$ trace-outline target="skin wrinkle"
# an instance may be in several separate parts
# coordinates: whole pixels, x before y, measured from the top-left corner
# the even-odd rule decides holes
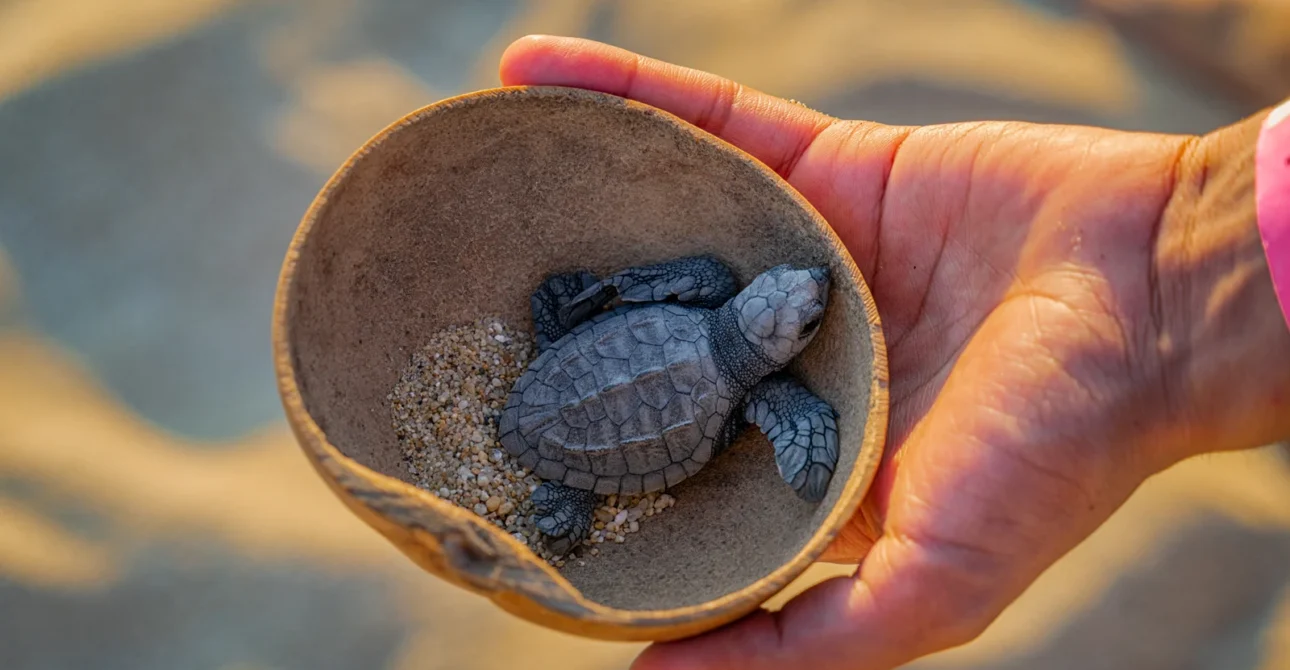
[[[903,544],[922,551],[925,563],[934,561],[944,564],[940,576],[952,575],[971,586],[978,586],[979,593],[967,592],[948,606],[951,611],[959,612],[959,619],[940,623],[938,627],[945,628],[962,624],[965,628],[959,643],[971,640],[982,631],[1008,598],[1006,594],[1020,591],[1024,584],[1024,577],[1008,576],[1008,587],[1000,588],[998,576],[978,566],[964,566],[961,561],[936,552],[938,548],[954,546],[960,553],[983,559],[989,564],[993,558],[997,570],[1009,570],[1010,560],[996,560],[1008,555],[1014,563],[1018,558],[1030,564],[1042,563],[1044,555],[1053,553],[1051,549],[1045,547],[1043,542],[1026,539],[1033,543],[1006,554],[966,541],[955,541],[933,532],[898,535],[901,531],[898,525],[887,530]],[[954,595],[944,589],[935,589],[939,597]],[[971,580],[972,575],[984,573],[980,580]],[[917,577],[906,575],[912,579]]]
[[[1092,495],[1088,488],[1073,476],[1065,474],[1058,469],[1042,464],[1041,459],[1030,456],[1030,450],[1038,449],[1048,451],[1047,447],[1037,447],[1033,446],[1028,448],[1001,448],[1001,453],[1011,458],[1020,465],[1040,474],[1048,479],[1059,483],[1073,490],[1075,494],[1083,500],[1085,510],[1092,511],[1096,509],[1096,497]]]
[[[894,384],[891,392],[897,404],[902,404],[912,399],[916,394],[928,389],[937,381],[943,384],[950,371],[960,358],[961,353],[956,348],[928,377],[916,381],[914,386],[907,392],[897,392]],[[980,316],[964,336],[960,337],[947,337],[954,332],[954,326],[966,320],[973,315],[970,309],[963,312],[959,317],[945,324],[938,324],[931,332],[943,335],[950,341],[961,342],[966,342],[974,338],[980,327],[994,310]],[[926,328],[933,328],[929,324]]]
[[[963,309],[946,321],[941,322],[937,324],[935,331],[941,333],[951,341],[966,342],[974,338],[980,327],[994,310],[980,314],[975,314],[980,310]],[[966,328],[959,328],[960,325],[970,321],[971,325]],[[961,330],[963,335],[957,335]]]
[[[730,80],[723,80],[715,89],[714,94],[708,106],[696,118],[696,125],[706,129],[714,135],[722,135],[738,101],[743,93],[743,86]]]
[[[799,163],[811,147],[836,120],[829,119],[818,123],[799,141],[799,145],[790,153],[786,160],[780,162],[774,170],[791,183],[791,178]]]
[[[957,354],[946,357],[944,361],[926,378],[915,381],[912,386],[906,384],[892,385],[893,404],[906,405],[915,396],[930,387],[933,383],[938,381],[943,384],[951,369],[958,360]],[[901,388],[902,392],[897,393],[897,388]],[[906,388],[910,389],[906,392],[902,391]]]
[[[1010,286],[1014,285],[1022,280],[1015,266],[1011,269],[1006,270],[995,265],[989,257],[974,246],[964,246],[965,252],[972,256],[974,261],[986,267],[1000,277],[1007,280],[1006,283]]]
[[[1257,119],[1207,136],[1203,151],[1185,152],[1183,138],[1082,127],[983,123],[900,129],[860,122],[829,122],[815,141],[805,140],[823,119],[759,92],[744,91],[724,129],[724,138],[772,166],[804,146],[789,180],[837,228],[852,255],[862,259],[884,319],[892,380],[918,379],[893,388],[886,452],[862,514],[841,534],[851,546],[837,548],[837,557],[863,558],[855,579],[836,578],[795,597],[772,619],[773,635],[761,615],[695,640],[651,646],[638,670],[815,667],[891,668],[975,637],[1050,564],[1088,535],[1147,477],[1168,463],[1161,457],[1186,446],[1159,406],[1161,378],[1192,415],[1188,436],[1232,449],[1286,427],[1286,420],[1261,415],[1259,398],[1290,390],[1277,374],[1290,360],[1270,349],[1287,343],[1279,318],[1274,332],[1257,317],[1271,290],[1257,285],[1249,236],[1243,166]],[[549,44],[582,45],[579,55],[532,70],[544,50],[537,42],[510,52],[510,82],[606,85],[621,75],[623,54],[584,42],[553,40]],[[721,79],[643,61],[637,93],[647,102],[693,119],[708,104]],[[1180,351],[1205,347],[1210,354],[1180,371],[1167,347],[1171,336]],[[1184,257],[1174,254],[1181,226],[1198,211],[1207,225],[1187,238]],[[1194,160],[1211,161],[1213,193],[1196,194]],[[1093,505],[1034,465],[1069,475],[1094,497]],[[1140,376],[1125,380],[1119,367],[1135,346],[1142,351]],[[980,325],[964,338],[945,332],[972,323],[954,311],[982,314]],[[1049,295],[1002,309],[1009,293]],[[1210,322],[1179,322],[1208,307],[1218,309]],[[1153,326],[1148,301],[1158,298],[1161,327]],[[957,550],[931,540],[947,535],[967,546]],[[1002,282],[995,272],[1015,265],[1016,279]],[[974,545],[1007,552],[994,556],[970,553]],[[1191,281],[1175,290],[1167,281],[1185,273]],[[1210,402],[1217,394],[1235,408]]]
[[[1068,366],[1061,362],[1064,357],[1054,350],[1048,340],[1062,341],[1062,337],[1043,338],[1042,319],[1038,319],[1034,303],[1040,301],[1049,302],[1067,311],[1078,321],[1095,340],[1102,339],[1096,328],[1082,315],[1082,311],[1059,296],[1045,293],[1036,289],[1024,295],[1020,295],[1015,299],[1027,299],[1030,307],[1035,329],[1041,336],[1036,343],[1047,354],[1049,363],[1064,376],[1068,378],[1084,391],[1086,398],[1091,402],[1097,400],[1097,393]]]
[[[1089,295],[1097,304],[1101,312],[1110,318],[1125,348],[1125,355],[1121,357],[1119,373],[1126,379],[1137,380],[1140,376],[1133,363],[1134,356],[1128,356],[1129,352],[1139,352],[1142,348],[1134,346],[1135,340],[1128,335],[1130,329],[1126,327],[1122,311],[1117,308],[1103,296],[1099,288],[1107,288],[1108,279],[1099,272],[1092,268],[1088,268],[1086,272],[1076,270],[1073,274],[1080,276],[1088,275],[1085,281]],[[1096,282],[1092,278],[1097,278],[1104,281]]]
[[[854,258],[861,272],[879,292],[881,267],[882,231],[891,229],[884,227],[883,214],[888,184],[894,167],[899,159],[899,151],[912,129],[861,121],[834,119],[795,167],[787,181],[809,197],[816,188],[822,189],[810,199],[834,228]],[[875,161],[881,168],[877,191],[872,197],[862,197],[854,187],[857,182],[864,184],[864,176],[855,172],[867,164],[865,157],[878,153],[879,148],[887,154]],[[869,230],[873,230],[872,243],[863,243],[863,234]],[[811,181],[820,175],[830,176],[817,186]],[[879,133],[895,132],[895,136],[889,140]],[[871,213],[865,217],[861,209],[866,203]],[[884,322],[884,328],[889,328],[891,324]]]
[[[944,256],[952,232],[949,224],[950,218],[939,227],[940,235],[939,243],[929,271],[924,291],[916,304],[915,310],[909,317],[909,325],[900,332],[894,335],[889,348],[898,351],[902,348],[903,342],[922,320],[922,315],[928,305],[928,297],[937,281],[940,269],[940,262]],[[911,137],[918,132],[932,132],[938,127],[926,127],[911,131]],[[973,164],[979,150],[979,146],[973,150]],[[947,155],[942,152],[940,159],[943,165]],[[946,172],[943,167],[937,172]],[[966,173],[971,175],[971,166]],[[947,144],[953,146],[953,140]]]
[[[970,141],[973,136],[984,133],[988,136],[972,142],[973,149],[964,173],[967,177],[967,186],[963,195],[958,221],[972,221],[976,218],[972,216],[975,190],[974,186],[978,180],[974,179],[983,156],[988,153],[995,144],[1006,140],[1008,136],[1017,134],[1017,126],[1012,123],[997,123],[979,122],[969,126],[962,134],[961,140]],[[946,226],[948,238],[952,223]],[[995,210],[1001,210],[1003,206],[996,206]],[[964,248],[972,249],[968,244]]]
[[[1046,300],[1058,305],[1065,309],[1087,329],[1088,333],[1099,339],[1117,341],[1112,338],[1107,338],[1101,331],[1097,324],[1089,319],[1088,314],[1100,315],[1108,317],[1113,321],[1119,321],[1113,311],[1105,310],[1092,311],[1075,304],[1057,293],[1051,292],[1037,286],[1035,282],[1031,282],[1025,290],[1014,293],[1004,300],[1000,307],[1014,300],[1029,299]],[[1041,320],[1036,320],[1034,326],[1037,332],[1043,332]],[[1122,336],[1118,343],[1128,343],[1123,337],[1123,329],[1117,327]],[[1100,305],[1104,304],[1099,297],[1093,296],[1092,300]],[[1097,292],[1089,290],[1090,295]]]
[[[1102,393],[1087,382],[1069,366],[1059,363],[1063,358],[1042,342],[1039,346],[1045,348],[1050,369],[1071,382],[1082,391],[1089,407],[1106,406],[1119,406],[1115,397],[1102,398]],[[1068,311],[1087,328],[1095,340],[1101,339],[1097,333],[1097,329],[1081,315],[1081,311],[1059,297],[1039,292],[1029,295],[1028,306],[1033,314],[1035,309],[1034,302],[1042,300],[1055,304]],[[1086,488],[1073,479],[1067,480],[1084,496],[1089,510],[1095,509],[1094,498]],[[1035,462],[1030,462],[1035,469],[1053,475],[1047,467]],[[1062,429],[1057,435],[1064,440],[1071,441],[1073,436]],[[1021,457],[1015,450],[1005,449],[1003,453]],[[1100,445],[1089,443],[1088,448],[1100,450]],[[1032,365],[1029,361],[1017,361],[1024,366]],[[1063,390],[1063,401],[1067,400],[1068,392]],[[1039,412],[1040,416],[1053,413],[1049,412]],[[1079,429],[1069,432],[1078,435]],[[1106,344],[1112,345],[1117,344],[1113,341]],[[1120,396],[1119,392],[1111,396]],[[1104,376],[1099,370],[1099,376]]]
[[[949,217],[941,227],[942,234],[925,289],[917,304],[913,317],[913,325],[923,321],[923,315],[926,309],[928,297],[937,281],[941,268],[941,262],[945,256],[952,234],[952,223],[955,219]],[[963,196],[959,220],[967,220],[970,209],[969,203],[971,198],[972,181],[970,177],[975,173],[976,165],[985,144],[977,141],[973,146],[965,174],[969,177],[966,191]],[[964,128],[957,139],[946,142],[950,146],[954,146],[963,140],[967,139],[975,132],[988,125],[986,122],[978,122]],[[890,346],[894,349],[899,349],[901,344],[916,326],[912,325],[896,337]],[[941,172],[945,172],[944,163],[947,154],[942,153],[940,157],[941,163]]]
[[[983,504],[988,507],[994,500],[989,486],[964,488],[963,496],[969,498],[975,503]],[[1023,527],[1023,520],[1015,514],[1021,510],[1009,509],[1007,517],[995,515],[991,517],[995,524],[1005,520],[1010,523],[1002,524],[1010,527],[1009,537],[1018,537],[1017,528]],[[960,514],[964,506],[958,505],[949,509],[940,508],[934,509],[919,498],[915,498],[915,502],[922,502],[931,514],[930,519],[941,519]],[[973,447],[984,452],[984,448],[994,443],[981,436],[969,437]],[[1023,432],[1015,417],[995,411],[994,414],[1017,428],[1019,432]],[[1065,506],[1058,505],[1059,501],[1054,500],[1053,511],[1038,515],[1047,518],[1064,511]],[[996,442],[1015,442],[1015,438],[1002,435],[1002,439]],[[1001,427],[995,430],[1001,434],[1007,431]],[[1037,545],[1040,538],[1021,538],[1033,540]],[[1000,390],[1006,393],[1012,390],[1004,388]],[[1032,510],[1024,510],[1028,513]]]
[[[908,554],[919,557],[916,564],[908,569],[915,572],[926,571],[930,565],[937,565],[940,569],[933,572],[940,596],[944,599],[940,608],[928,606],[923,623],[926,632],[948,637],[960,642],[970,641],[983,632],[997,606],[990,594],[996,582],[994,573],[998,571],[1000,554],[969,542],[937,537],[929,532],[919,537],[892,529],[888,531],[890,538]],[[974,564],[972,569],[948,557],[948,553],[976,558],[987,567],[996,569],[988,571]]]
[[[1277,311],[1257,230],[1243,224],[1254,218],[1252,178],[1253,142],[1264,112],[1241,124],[1210,134],[1192,151],[1183,154],[1178,185],[1170,204],[1170,225],[1162,235],[1159,256],[1162,291],[1168,286],[1169,277],[1185,276],[1188,280],[1166,296],[1166,336],[1178,340],[1163,363],[1177,403],[1188,422],[1175,428],[1169,436],[1192,444],[1219,443],[1221,449],[1234,449],[1253,440],[1282,437],[1287,414],[1276,404],[1290,389],[1285,385],[1286,375],[1272,377],[1271,373],[1288,365],[1285,323],[1274,331],[1261,328],[1263,314]],[[1206,313],[1206,305],[1232,280],[1243,262],[1258,266],[1257,278],[1216,317]],[[1240,364],[1254,356],[1259,366],[1234,376]],[[1219,392],[1225,403],[1204,402]],[[1183,237],[1187,239],[1185,254],[1177,250]],[[1191,351],[1207,351],[1205,356],[1187,357]],[[1233,343],[1233,331],[1239,332],[1242,339]],[[1197,186],[1203,179],[1205,193]]]
[[[890,350],[901,351],[901,343],[920,322],[927,295],[933,288],[940,257],[949,238],[950,231],[947,225],[936,226],[937,243],[920,297],[913,312],[896,318],[884,319],[884,330],[890,329],[887,333]],[[891,235],[906,232],[889,219],[888,208],[893,195],[916,189],[916,184],[908,187],[902,184],[901,175],[908,171],[913,179],[921,178],[926,174],[916,166],[901,171],[901,158],[906,156],[906,152],[896,151],[893,156],[883,190],[880,219],[873,235],[880,238],[887,230]],[[924,137],[940,133],[944,130],[933,125],[910,130],[900,145],[902,149],[912,145],[925,147]],[[874,282],[875,293],[885,293],[886,285]],[[876,295],[875,300],[885,300],[881,295]]]
[[[878,273],[882,267],[881,258],[882,245],[885,216],[887,211],[887,195],[893,173],[901,157],[901,150],[913,132],[913,128],[902,128],[900,132],[891,145],[889,160],[885,161],[884,169],[879,184],[878,194],[876,198],[874,219],[876,228],[874,236],[874,246],[871,284],[878,285]]]
[[[912,440],[912,435],[911,438]]]
[[[1129,350],[1145,353],[1153,352],[1156,347],[1145,343],[1156,341],[1151,320],[1133,319],[1126,321],[1124,310],[1116,308],[1098,288],[1109,288],[1115,281],[1103,272],[1098,265],[1069,268],[1064,273],[1081,279],[1090,297],[1099,304],[1102,312],[1113,320],[1120,334],[1121,340]],[[1122,358],[1119,371],[1128,379],[1143,380],[1153,377],[1152,364],[1133,365],[1134,358],[1126,356]],[[1108,140],[1102,139],[1088,145],[1080,159],[1080,165],[1086,163],[1097,147],[1105,145]],[[1143,292],[1148,303],[1159,293],[1148,288]],[[1104,250],[1097,260],[1106,262],[1106,254]],[[1147,250],[1153,247],[1152,241],[1143,245]],[[1133,169],[1142,167],[1134,164]],[[1136,334],[1130,338],[1130,331]],[[1161,200],[1167,202],[1167,197]]]
[[[884,534],[903,535],[913,535],[930,543],[934,540],[950,540],[937,533],[927,535],[920,533],[907,533],[904,528],[931,528],[941,524],[951,528],[956,525],[953,520],[962,515],[965,509],[974,509],[981,505],[989,506],[993,499],[988,491],[988,487],[968,488],[964,493],[965,499],[952,507],[936,506],[924,496],[919,494],[920,488],[937,487],[936,482],[915,481],[909,483],[908,498],[898,514],[893,515],[890,521],[884,528]],[[1014,529],[1022,524],[1022,519],[1014,514],[1008,517],[997,516],[992,520],[996,525],[1009,527]],[[936,479],[943,477],[957,478],[956,473],[942,471]],[[1003,553],[995,549],[994,553]]]
[[[954,616],[952,608],[940,608],[949,610],[949,614],[929,608],[919,611],[905,603],[910,598],[899,591],[903,585],[890,579],[883,579],[878,583],[886,588],[878,588],[870,585],[872,581],[867,574],[858,581],[865,585],[873,604],[871,609],[893,612],[904,611],[911,624],[904,629],[899,641],[889,645],[885,656],[877,660],[871,659],[868,667],[894,667],[901,664],[899,656],[893,654],[891,648],[910,648],[918,650],[918,655],[963,644],[978,636],[985,629],[987,622],[979,615],[976,620]],[[875,547],[887,574],[899,570],[893,564],[896,560],[887,549],[893,544],[880,544]],[[906,548],[904,553],[912,553],[917,547]]]
[[[821,133],[821,137],[803,157],[786,180],[812,202],[833,228],[854,259],[863,276],[871,277],[870,285],[875,285],[863,258],[851,248],[850,241],[858,234],[857,225],[846,225],[855,219],[851,191],[843,192],[842,187],[845,180],[838,176],[824,182],[823,193],[817,198],[810,198],[811,174],[801,175],[801,169],[820,167],[819,171],[829,175],[841,175],[845,170],[842,153],[848,151],[848,163],[855,149],[854,134],[860,130],[861,124],[854,121],[837,121]],[[812,154],[817,148],[820,153],[828,149],[828,154],[817,157]],[[836,139],[827,136],[841,134]]]
[[[948,432],[954,434],[959,447],[946,457],[930,464],[916,476],[905,480],[905,486],[909,487],[907,505],[901,507],[899,512],[892,515],[888,520],[893,528],[913,523],[917,518],[911,515],[920,507],[928,513],[926,518],[930,520],[939,519],[946,515],[954,515],[960,510],[957,506],[950,508],[936,506],[919,494],[919,488],[930,483],[937,488],[943,479],[961,480],[961,471],[982,463],[980,447],[985,446],[968,428],[961,425],[962,416],[951,414],[941,418],[950,424]],[[910,441],[915,447],[904,452],[908,457],[919,458],[922,454],[918,453],[925,441]],[[989,501],[973,489],[965,493],[979,502]],[[947,386],[956,386],[962,381],[961,372],[949,381]],[[927,431],[927,425],[920,423],[919,433]]]
[[[973,202],[973,186],[979,181],[971,178],[977,174],[977,168],[983,159],[988,159],[995,148],[1001,144],[1012,143],[1019,136],[1028,136],[1029,124],[1007,121],[1002,122],[975,122],[962,136],[966,140],[977,134],[984,134],[988,136],[972,143],[975,147],[966,173],[969,175],[968,188],[963,200],[963,210],[960,216],[961,221],[974,220],[970,215]]]
[[[984,514],[983,518],[994,525],[1007,527],[1007,536],[1021,539],[1035,546],[1042,545],[1043,538],[1023,531],[1029,528],[1040,527],[1045,524],[1027,524],[1012,514],[1013,510],[1009,510],[1009,516]],[[1047,521],[1063,516],[1070,511],[1070,505],[1065,505],[1061,499],[1053,499],[1049,505],[1043,505],[1044,511],[1037,511],[1032,507],[1026,511],[1030,516],[1043,518]],[[1049,469],[1028,459],[1019,457],[1012,453],[1004,454],[1018,465],[1048,474],[1054,478],[1061,478]],[[994,407],[983,407],[984,413],[1005,421],[1015,422],[1016,418]],[[1065,482],[1079,494],[1088,494],[1088,490],[1077,483],[1073,478],[1066,478]],[[976,497],[987,504],[991,500],[983,496]]]
[[[927,280],[926,287],[917,303],[911,319],[910,325],[893,338],[891,348],[898,350],[902,349],[902,345],[906,339],[924,320],[923,316],[925,311],[928,297],[932,292],[933,287],[948,241],[948,232],[941,237]]]
[[[944,243],[939,249],[927,287],[919,304],[919,310],[915,323],[899,335],[891,348],[898,349],[905,340],[927,322],[921,317],[926,308],[926,299],[932,288],[932,284],[941,266],[940,261],[948,250],[948,238],[949,232],[947,228]],[[899,396],[898,402],[907,400],[944,374],[945,370],[957,361],[958,356],[951,356],[931,376],[922,380],[910,391]],[[984,255],[972,247],[963,247],[964,251],[983,263],[1002,276],[1018,279],[1016,272],[1004,272],[988,261]],[[992,310],[981,314],[973,326],[964,336],[949,338],[957,342],[965,342],[971,339],[984,321],[990,316]],[[975,166],[985,144],[981,142],[976,144],[968,170],[969,174],[975,171]],[[962,136],[967,137],[972,133],[992,126],[993,124],[979,123],[970,127]],[[1009,125],[1000,130],[999,136],[1019,131]],[[970,315],[970,311],[948,324],[952,326]],[[946,332],[946,327],[938,326],[935,331],[942,334]],[[964,211],[970,210],[970,205],[965,203],[970,196],[970,192],[965,198]],[[904,137],[911,136],[912,132]]]
[[[621,87],[624,97],[631,99],[635,98],[637,79],[641,69],[642,57],[633,53],[628,60],[628,65],[623,74],[623,81]]]
[[[996,562],[1001,552],[980,543],[951,537],[934,531],[925,526],[916,532],[910,532],[895,526],[884,529],[884,535],[908,547],[920,549],[926,556],[937,557],[954,564],[957,569],[964,563],[958,559],[952,559],[946,556],[947,551],[962,555],[966,554],[989,563]],[[971,574],[977,570],[956,569],[956,572]]]
[[[1075,170],[1079,171],[1086,169],[1089,163],[1089,159],[1094,155],[1094,148],[1100,144],[1100,142],[1089,142],[1084,144],[1080,157],[1075,162]]]
[[[1153,224],[1149,237],[1149,248],[1153,251],[1149,255],[1146,280],[1151,299],[1151,323],[1155,333],[1154,341],[1158,344],[1153,348],[1158,368],[1158,385],[1166,418],[1186,430],[1186,422],[1176,420],[1182,410],[1173,394],[1167,361],[1172,359],[1180,361],[1182,379],[1188,378],[1185,352],[1191,350],[1191,343],[1180,342],[1173,338],[1165,323],[1163,285],[1160,279],[1160,273],[1162,230],[1174,199],[1183,195],[1181,188],[1187,181],[1185,173],[1185,162],[1189,155],[1200,150],[1200,138],[1186,138],[1179,146],[1171,165],[1168,196]],[[1194,217],[1185,217],[1182,234],[1183,258],[1189,256],[1191,232],[1195,222]],[[1185,310],[1193,303],[1185,297],[1190,293],[1189,287],[1182,286],[1183,297],[1178,306]],[[1183,316],[1184,322],[1191,321],[1192,314],[1184,312]],[[1175,351],[1167,352],[1162,349],[1167,346]],[[1179,352],[1180,345],[1184,351]]]
[[[971,318],[976,310],[968,309],[947,321],[934,324],[922,318],[906,331],[906,337],[914,337],[916,333],[930,332],[936,335],[936,339],[960,344],[971,340],[976,334],[981,326],[997,308],[993,308],[978,315],[971,327],[962,336],[951,336],[956,332],[955,326]],[[929,377],[919,380],[914,388],[908,393],[900,395],[898,401],[906,400],[935,380],[945,374],[948,368],[954,366],[959,356],[955,354],[948,357]],[[962,247],[967,254],[977,254],[972,248]],[[938,260],[948,249],[948,241],[938,256]]]

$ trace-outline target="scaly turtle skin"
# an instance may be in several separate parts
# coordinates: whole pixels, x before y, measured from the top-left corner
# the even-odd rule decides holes
[[[589,534],[598,495],[649,493],[677,485],[720,454],[748,423],[755,423],[771,439],[781,477],[805,500],[816,503],[824,497],[838,458],[835,410],[781,370],[812,341],[828,303],[829,274],[826,268],[797,269],[784,264],[765,271],[740,292],[728,267],[707,255],[625,270],[601,281],[585,271],[549,277],[530,299],[540,353],[513,387],[498,424],[505,449],[545,482],[533,493],[538,527],[551,550],[562,554]]]

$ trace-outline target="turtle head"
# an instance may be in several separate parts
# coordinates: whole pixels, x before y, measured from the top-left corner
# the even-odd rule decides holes
[[[732,300],[730,306],[735,314],[739,328],[744,338],[756,347],[770,360],[781,367],[786,365],[810,343],[819,329],[827,305],[830,282],[830,273],[827,267],[800,268],[781,264],[766,271],[757,277]]]

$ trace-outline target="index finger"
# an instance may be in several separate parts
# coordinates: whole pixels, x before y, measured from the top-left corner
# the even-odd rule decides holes
[[[757,91],[709,73],[648,58],[617,47],[580,38],[529,36],[512,43],[501,57],[500,74],[503,85],[551,85],[584,88],[626,97],[667,111],[739,147],[787,178],[815,139],[837,119],[786,100]]]

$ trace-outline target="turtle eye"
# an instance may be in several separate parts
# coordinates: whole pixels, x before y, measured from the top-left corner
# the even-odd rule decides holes
[[[802,328],[799,335],[799,340],[809,336],[814,333],[821,323],[821,316],[815,316],[805,323]]]

